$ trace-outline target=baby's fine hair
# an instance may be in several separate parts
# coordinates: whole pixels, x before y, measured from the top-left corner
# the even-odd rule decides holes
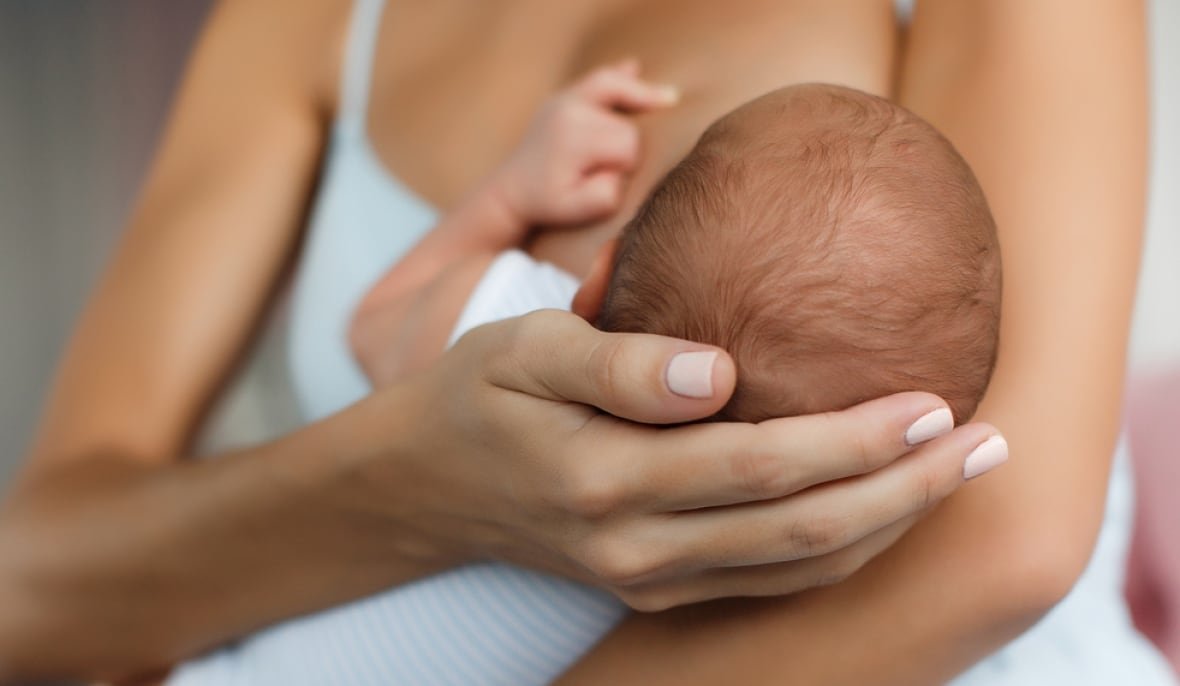
[[[719,417],[745,421],[842,409],[865,400],[905,390],[932,391],[947,400],[958,423],[972,417],[994,367],[998,337],[1001,270],[994,222],[983,193],[970,168],[949,142],[924,120],[887,100],[839,86],[809,84],[779,89],[745,105],[711,125],[688,156],[663,179],[621,234],[613,272],[598,324],[604,330],[657,333],[720,346],[732,354],[739,372],[736,392]]]

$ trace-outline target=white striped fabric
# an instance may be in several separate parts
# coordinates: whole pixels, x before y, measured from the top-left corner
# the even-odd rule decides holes
[[[325,686],[329,685],[384,686],[391,684],[466,686],[477,684],[521,686],[549,683],[613,626],[623,614],[623,608],[608,595],[569,582],[499,564],[488,563],[466,567],[346,605],[273,627],[240,643],[183,666],[168,682],[170,686]]]

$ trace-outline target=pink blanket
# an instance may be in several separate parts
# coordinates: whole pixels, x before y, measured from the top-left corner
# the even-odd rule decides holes
[[[1136,523],[1130,552],[1126,592],[1132,615],[1139,629],[1158,645],[1180,674],[1180,368],[1131,381],[1128,391],[1127,417],[1137,493]]]

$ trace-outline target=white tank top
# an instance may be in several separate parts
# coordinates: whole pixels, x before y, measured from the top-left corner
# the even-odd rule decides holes
[[[169,680],[171,686],[480,685],[528,686],[548,683],[573,663],[625,615],[624,608],[609,595],[571,582],[501,564],[487,563],[460,568],[336,608],[274,626],[179,668]],[[357,0],[352,20],[342,83],[343,92],[293,293],[288,348],[291,377],[304,420],[314,422],[362,398],[370,389],[348,351],[346,333],[351,313],[365,291],[435,223],[436,211],[385,170],[368,139],[366,121],[372,62],[384,0]],[[961,686],[989,684],[1044,686],[1053,684],[1161,686],[1172,683],[1165,665],[1132,630],[1121,600],[1121,574],[1130,523],[1130,481],[1121,458],[1111,486],[1111,502],[1098,549],[1089,570],[1068,599],[1029,633],[955,682]],[[790,683],[790,646],[784,646],[783,683]],[[854,659],[855,646],[835,659]]]

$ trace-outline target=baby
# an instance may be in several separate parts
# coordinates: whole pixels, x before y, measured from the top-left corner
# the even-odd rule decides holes
[[[619,107],[640,111],[670,104],[629,65],[598,71],[548,105],[518,153],[472,199],[451,214],[372,290],[353,324],[353,347],[371,379],[384,384],[430,363],[448,343],[473,325],[545,307],[571,307],[582,315],[604,330],[663,334],[719,346],[733,354],[738,373],[737,389],[720,417],[745,421],[842,409],[868,399],[906,390],[926,390],[946,399],[958,423],[970,419],[989,382],[997,347],[1001,271],[995,228],[985,198],[969,167],[946,139],[920,118],[888,101],[847,88],[814,84],[785,87],[747,103],[712,124],[688,155],[657,186],[617,239],[607,244],[579,288],[570,275],[516,251],[533,227],[585,223],[618,208],[622,179],[636,160],[607,149],[560,150],[560,130],[570,107],[598,108],[603,119],[625,126]],[[602,82],[614,80],[613,97],[603,96]]]
[[[635,122],[627,115],[672,105],[675,94],[642,81],[633,62],[597,71],[548,103],[513,156],[451,212],[371,290],[355,319],[351,335],[356,355],[375,384],[389,383],[436,360],[448,343],[475,325],[545,307],[570,308],[605,329],[668,334],[719,345],[733,354],[738,370],[737,393],[720,414],[741,421],[834,409],[895,391],[924,389],[944,396],[960,423],[971,415],[987,383],[996,347],[1000,270],[994,227],[982,194],[969,169],[945,139],[915,116],[883,100],[844,88],[815,85],[785,87],[742,106],[711,126],[688,156],[660,183],[616,241],[607,244],[582,281],[521,251],[533,230],[568,230],[555,239],[573,239],[575,228],[619,211],[624,183],[639,159]],[[181,668],[169,686],[240,684],[486,684],[522,686],[552,682],[628,613],[626,607],[605,591],[491,561],[467,565],[269,629]]]

